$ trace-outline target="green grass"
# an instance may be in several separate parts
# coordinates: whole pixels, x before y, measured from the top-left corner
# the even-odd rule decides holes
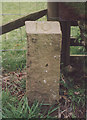
[[[70,54],[72,55],[76,54],[75,55],[77,54],[78,55],[83,55],[87,54],[87,51],[84,50],[86,49],[82,46],[71,46],[70,49]],[[80,34],[80,30],[78,26],[74,27],[72,25],[71,30],[71,37],[78,38],[76,39],[80,42],[81,39]]]
[[[81,46],[75,46],[77,47],[71,46],[70,49],[70,54],[72,55],[76,54],[75,55],[77,54],[78,55],[84,55],[85,53],[85,48]]]
[[[29,106],[28,101],[26,96],[24,96],[21,100],[20,102],[17,98],[17,97],[12,96],[8,90],[4,91],[2,93],[3,98],[2,96],[2,118],[24,118],[28,119],[33,118],[52,118],[51,114],[57,110],[58,110],[58,106],[54,108],[53,107],[55,106],[51,106],[48,111],[49,112],[45,111],[43,112],[45,113],[41,113],[42,106],[46,105],[42,103],[40,103],[37,101],[35,101],[31,107]],[[56,118],[56,116],[53,117]]]
[[[76,36],[80,34],[80,30],[78,26],[74,27],[73,25],[71,28],[71,36],[74,37],[78,37]]]
[[[21,3],[17,2],[5,2],[7,3],[3,2],[2,7],[2,13],[5,14],[22,14],[20,15],[6,15],[4,16],[3,14],[3,24],[11,21],[15,19],[25,15],[28,14],[36,12],[47,8],[47,3],[45,2],[19,2]]]
[[[86,89],[85,90],[86,86],[85,83],[86,85],[86,80],[85,82],[84,78],[79,78],[79,81],[80,82],[76,82],[76,81],[78,78],[78,76],[75,81],[75,77],[74,79],[68,76],[67,78],[64,78],[62,79],[62,75],[61,77],[60,82],[61,86],[62,84],[64,88],[66,88],[68,99],[68,100],[72,101],[70,102],[71,104],[70,105],[73,111],[72,118],[75,118],[73,117],[77,118],[77,116],[78,116],[76,112],[78,109],[78,114],[80,110],[83,111],[84,111],[85,107],[86,103],[85,105],[86,101],[86,93],[85,95]],[[64,92],[64,89],[62,89],[61,92]],[[66,80],[64,82],[63,80],[63,79]]]
[[[26,44],[27,40],[26,42],[27,37],[26,39],[25,27],[20,28],[22,29],[17,29],[2,36],[2,49],[5,50],[9,50],[11,51],[8,51],[2,52],[2,63],[3,69],[8,70],[6,71],[11,71],[20,70],[26,67]],[[11,50],[12,48],[13,50],[12,52]],[[15,51],[16,50],[18,51]]]
[[[2,61],[3,59],[2,63],[3,69],[9,71],[7,72],[12,71],[17,70],[15,71],[20,70],[21,72],[22,69],[26,67],[26,51],[6,51],[8,52],[3,52],[3,56]]]

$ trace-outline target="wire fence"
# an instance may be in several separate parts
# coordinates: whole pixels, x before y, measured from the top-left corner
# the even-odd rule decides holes
[[[13,71],[26,69],[26,53],[27,39],[26,35],[25,26],[23,27],[21,27],[10,32],[3,35],[2,36],[2,49],[0,49],[0,50],[2,53],[2,65],[3,71]],[[11,21],[23,16],[30,13],[33,13],[39,10],[45,9],[47,6],[45,2],[24,2],[26,3],[22,2],[7,2],[9,3],[2,2],[2,14],[0,14],[1,17],[2,15],[2,24],[4,24]],[[43,19],[39,19],[42,20],[46,20],[46,17],[41,18]]]

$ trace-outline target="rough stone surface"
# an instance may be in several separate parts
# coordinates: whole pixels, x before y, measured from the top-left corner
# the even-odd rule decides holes
[[[44,103],[56,103],[58,101],[59,97],[59,88],[60,70],[60,59],[61,45],[61,41],[62,37],[61,32],[57,32],[57,31],[51,34],[51,32],[49,35],[49,29],[47,30],[48,34],[47,33],[45,34],[46,30],[45,28],[45,33],[43,29],[43,35],[41,30],[41,34],[37,32],[34,28],[34,31],[32,30],[32,33],[29,34],[27,26],[29,27],[30,23],[31,22],[26,22],[26,30],[28,39],[27,40],[27,74],[26,89],[26,93],[30,102],[33,102],[34,100],[38,100],[39,102],[44,101]],[[39,27],[37,28],[41,29],[40,26],[40,24],[42,24],[46,26],[48,22],[40,23],[39,21],[38,25]],[[57,21],[56,23],[56,27],[59,27],[58,29],[60,29],[60,27],[59,23]],[[36,23],[37,25],[37,22],[33,23],[31,21],[32,27],[33,30],[33,26],[35,26]],[[52,28],[52,24],[54,27],[54,22],[50,22],[51,26],[51,30]]]

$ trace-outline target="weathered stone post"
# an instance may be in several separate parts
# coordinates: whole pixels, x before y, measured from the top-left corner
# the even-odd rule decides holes
[[[34,100],[38,100],[39,102],[44,101],[44,103],[48,103],[53,104],[58,101],[59,97],[59,88],[60,70],[60,58],[62,34],[61,33],[60,26],[59,22],[44,22],[30,21],[26,21],[25,24],[26,24],[27,40],[27,74],[26,89],[26,93],[29,101],[31,104]]]

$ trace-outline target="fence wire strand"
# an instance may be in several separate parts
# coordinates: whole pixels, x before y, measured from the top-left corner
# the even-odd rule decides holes
[[[3,52],[2,55],[3,53],[2,57],[3,57],[2,63],[3,69],[9,70],[11,71],[20,70],[24,67],[26,67],[26,48],[23,48],[23,46],[27,46],[24,44],[27,42],[23,41],[22,34],[22,29],[20,26],[20,28],[9,33],[7,33],[4,35],[3,36],[3,41],[4,41],[2,46],[3,46],[1,51]],[[16,13],[3,13],[4,11],[2,12],[2,16],[5,17],[9,15],[11,19],[12,14],[13,15],[16,15],[20,17],[22,17],[20,16],[25,14],[21,14],[21,9],[20,2],[17,2],[18,6],[18,11],[17,15]],[[5,6],[3,5],[2,5],[3,7]],[[2,8],[3,10],[5,9],[3,8]],[[3,2],[2,4],[4,4]],[[13,38],[13,42],[12,40]]]

